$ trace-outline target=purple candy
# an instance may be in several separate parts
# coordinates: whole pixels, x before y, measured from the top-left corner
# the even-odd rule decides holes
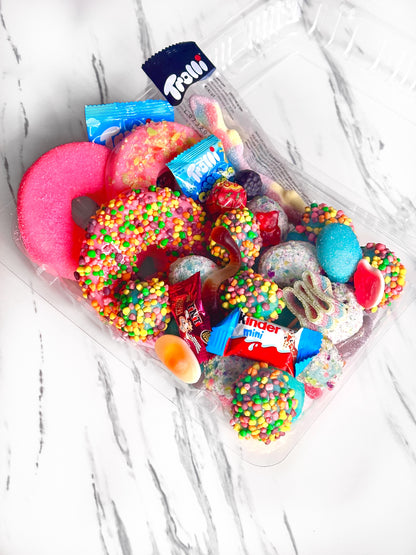
[[[235,182],[240,185],[244,188],[247,194],[247,198],[250,199],[256,196],[261,195],[263,186],[260,176],[252,170],[240,170],[235,176]]]

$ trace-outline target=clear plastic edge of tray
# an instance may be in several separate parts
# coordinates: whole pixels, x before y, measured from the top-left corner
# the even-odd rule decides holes
[[[416,93],[416,34],[412,36],[396,29],[389,23],[376,15],[345,0],[327,0],[308,2],[300,0],[272,0],[268,2],[255,1],[233,19],[225,23],[214,35],[199,44],[221,71],[233,66],[241,56],[259,58],[279,42],[279,51],[285,39],[295,33],[298,26],[302,26],[308,35],[317,35],[323,46],[333,53],[340,53],[344,58],[372,73],[392,82],[401,88]],[[279,56],[278,48],[274,55]]]
[[[0,262],[20,280],[30,287],[55,308],[120,361],[127,365],[135,361],[139,364],[146,365],[150,362],[144,354],[147,350],[132,349],[122,341],[107,341],[112,335],[109,328],[100,322],[85,303],[80,303],[84,310],[79,310],[79,294],[70,283],[54,278],[25,258],[21,246],[15,247],[18,242],[15,220],[15,205],[11,203],[1,208],[2,236],[12,236],[10,249],[1,247]],[[255,2],[209,40],[202,44],[204,50],[222,70],[233,65],[242,56],[254,60],[272,47],[287,41],[293,41],[298,24],[305,25],[300,3],[278,0],[271,3]],[[405,244],[393,231],[385,228],[377,218],[358,209],[359,203],[354,206],[344,197],[327,190],[324,184],[335,181],[312,167],[314,177],[303,173],[288,163],[292,172],[318,201],[339,206],[358,218],[357,234],[360,238],[361,218],[373,229],[377,230],[391,248],[401,254],[409,273],[409,281],[400,303],[388,310],[372,335],[363,352],[357,352],[350,361],[336,390],[340,389],[356,369],[360,366],[394,320],[401,317],[404,312],[416,299],[415,279],[416,273],[416,259],[410,248],[410,242]],[[272,448],[252,442],[241,442],[226,421],[228,416],[223,413],[218,404],[208,393],[198,390],[194,390],[189,393],[206,411],[217,415],[220,423],[219,432],[226,445],[241,456],[245,461],[258,466],[269,466],[282,462],[334,397],[337,391],[325,395],[308,407],[304,417],[298,420],[289,434],[274,444]],[[363,30],[368,25],[375,26],[382,33],[389,29],[390,42],[398,52],[403,43],[414,44],[409,37],[400,36],[382,22],[373,19],[364,12],[349,10],[347,3],[339,2],[335,9],[329,1],[315,4],[308,17],[312,22],[310,33],[323,33],[327,37],[328,47],[344,51],[353,57],[355,48],[351,38],[347,44],[348,32],[342,30],[346,19],[349,26],[356,24]],[[188,393],[190,388],[175,380],[152,355],[152,360],[159,368],[161,372],[153,372],[144,378],[166,398],[173,402],[178,388]],[[416,83],[415,77],[410,70],[405,73],[382,60],[380,52],[372,53],[370,48],[369,61],[374,56],[372,64],[374,71],[393,75],[397,85],[413,93]],[[286,50],[282,49],[273,59],[273,63],[277,63]],[[353,33],[355,44],[360,40],[361,34],[358,30]],[[151,89],[147,89],[139,96],[146,96]]]

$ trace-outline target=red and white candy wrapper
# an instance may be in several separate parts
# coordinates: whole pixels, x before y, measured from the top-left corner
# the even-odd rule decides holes
[[[192,350],[200,363],[207,361],[214,356],[207,352],[206,347],[211,330],[211,326],[209,317],[203,306],[201,298],[201,280],[199,272],[188,278],[169,287],[169,292],[171,309],[179,329],[180,336],[183,338]]]
[[[295,377],[309,360],[319,352],[323,335],[319,332],[303,328],[295,332],[287,328],[279,326],[274,323],[259,319],[243,313],[240,308],[236,308],[222,321],[220,325],[213,328],[207,346],[207,351],[213,354],[225,356],[236,355],[271,364],[282,370],[286,371]]]

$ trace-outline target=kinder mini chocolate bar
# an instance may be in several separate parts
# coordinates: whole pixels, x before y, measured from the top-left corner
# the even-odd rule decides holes
[[[322,334],[306,328],[302,328],[296,332],[267,321],[244,314],[240,308],[236,308],[223,320],[219,326],[213,328],[207,346],[207,351],[214,354],[223,356],[236,355],[259,361],[266,362],[288,372],[296,378],[296,365],[310,359],[318,353],[322,342]]]

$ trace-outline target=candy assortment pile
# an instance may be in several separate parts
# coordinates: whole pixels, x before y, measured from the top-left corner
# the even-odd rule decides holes
[[[323,203],[306,205],[294,191],[286,191],[249,167],[245,159],[241,135],[225,126],[219,103],[208,97],[190,96],[189,107],[198,122],[210,135],[203,139],[194,129],[173,121],[172,110],[162,100],[156,104],[141,102],[137,124],[121,131],[117,140],[101,124],[90,142],[62,145],[40,157],[24,175],[18,195],[18,221],[22,241],[30,259],[58,277],[77,280],[83,297],[120,336],[141,346],[154,347],[159,358],[180,380],[211,390],[229,413],[231,424],[241,437],[256,439],[267,445],[285,435],[302,412],[305,396],[314,399],[335,386],[344,368],[343,352],[349,356],[366,340],[369,316],[399,298],[405,284],[406,270],[398,257],[382,243],[360,244],[351,219],[343,211]],[[100,205],[83,231],[71,220],[71,200],[88,195]],[[95,106],[90,124],[100,119],[100,106]],[[111,105],[101,108],[108,115]],[[152,269],[143,269],[149,261]]]

